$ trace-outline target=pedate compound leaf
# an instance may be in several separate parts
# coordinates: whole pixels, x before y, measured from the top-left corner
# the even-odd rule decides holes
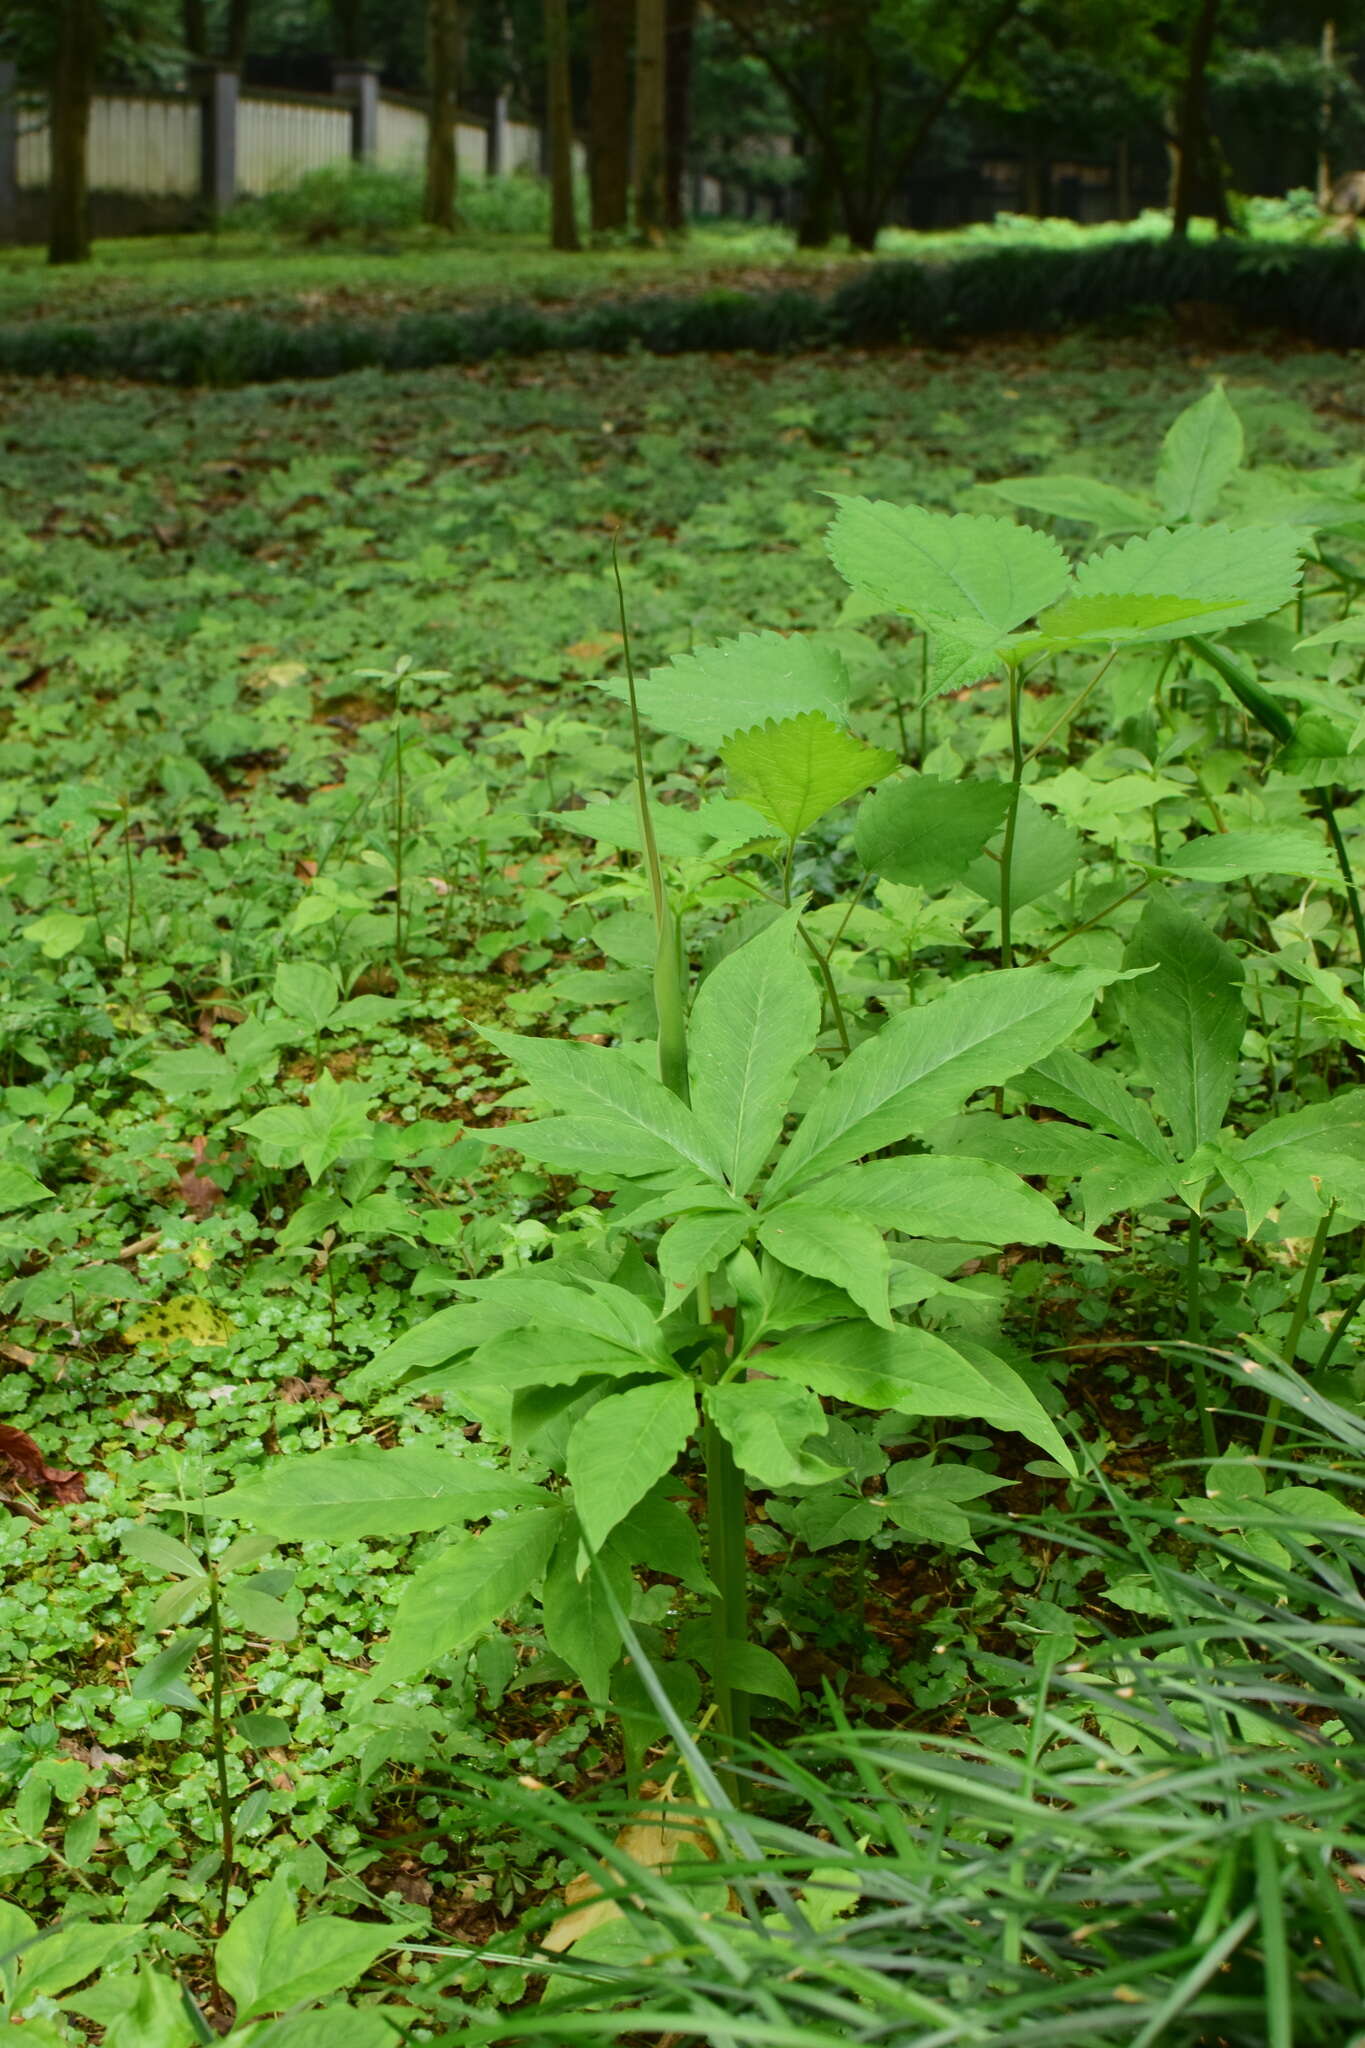
[[[690,1110],[673,1094],[619,1049],[487,1030],[482,1034],[525,1074],[533,1089],[552,1109],[566,1113],[562,1151],[556,1152],[555,1124],[547,1121],[522,1127],[509,1126],[500,1134],[511,1149],[519,1149],[525,1134],[527,1157],[563,1157],[566,1163],[627,1174],[641,1174],[686,1167],[716,1181],[723,1177],[715,1149]]]
[[[484,1519],[497,1510],[542,1500],[538,1487],[453,1452],[413,1444],[389,1450],[364,1442],[271,1461],[264,1473],[211,1498],[208,1509],[216,1515],[237,1517],[283,1540],[342,1542],[369,1536],[388,1536],[434,1530],[458,1523]]]
[[[1009,805],[1010,786],[1002,781],[944,781],[934,775],[916,774],[886,785],[867,796],[859,810],[853,838],[859,857],[870,871],[894,883],[936,890],[961,879],[1003,822]]]
[[[818,711],[839,725],[846,723],[849,681],[842,656],[836,649],[803,636],[766,631],[746,633],[697,652],[677,655],[636,687],[642,720],[657,730],[682,737],[697,746],[715,752],[740,721],[749,725]],[[627,702],[625,678],[610,678],[596,684],[608,694]]]
[[[1207,519],[1224,487],[1242,463],[1244,450],[1243,425],[1219,383],[1201,399],[1181,412],[1164,437],[1156,478],[1157,493],[1167,519],[1199,522]]]
[[[953,1112],[978,1088],[1000,1085],[1060,1045],[1090,1012],[1097,991],[1114,976],[1105,969],[1031,967],[996,972],[957,983],[932,1002],[901,1013],[863,1044],[828,1078],[787,1146],[769,1185],[773,1196],[866,1154],[874,1153]]]
[[[574,1492],[575,1509],[589,1547],[597,1551],[619,1522],[672,1467],[696,1426],[696,1402],[691,1384],[682,1378],[655,1380],[622,1393],[604,1396],[575,1424],[567,1442],[566,1471]]]
[[[705,978],[692,1006],[689,1034],[692,1110],[736,1194],[746,1194],[780,1135],[798,1064],[812,1052],[819,1033],[820,1002],[809,968],[795,953],[798,913],[790,911],[726,957]]]
[[[792,841],[827,812],[889,774],[900,764],[895,753],[863,743],[823,714],[812,712],[734,732],[720,749],[733,797],[755,809]]]
[[[763,1372],[862,1407],[926,1416],[968,1418],[1023,1435],[1073,1472],[1075,1462],[1045,1411],[1017,1372],[987,1352],[968,1356],[928,1331],[906,1327],[883,1331],[863,1323],[844,1323],[819,1331],[803,1333],[761,1354]]]
[[[1079,475],[1058,474],[1004,478],[991,483],[988,488],[1014,505],[1046,515],[1096,527],[1100,533],[1143,533],[1156,523],[1159,513],[1155,503],[1096,478]]]
[[[841,1467],[804,1449],[809,1439],[824,1437],[829,1426],[819,1398],[808,1389],[788,1381],[755,1379],[708,1387],[703,1397],[708,1416],[730,1445],[741,1469],[764,1487],[823,1484],[837,1475]]]
[[[1298,588],[1303,535],[1291,527],[1253,526],[1234,528],[1221,524],[1161,529],[1090,557],[1078,566],[1075,577],[1076,599],[1146,598],[1190,601],[1191,611],[1182,627],[1176,617],[1153,625],[1140,638],[1179,638],[1192,631],[1221,630],[1272,614],[1291,600]],[[1089,637],[1103,641],[1115,639],[1117,629],[1097,630],[1093,625]],[[1039,624],[1045,633],[1050,622],[1044,617]]]
[[[835,496],[839,510],[826,539],[835,566],[852,587],[931,626],[963,628],[960,638],[979,645],[983,628],[999,638],[1058,600],[1070,578],[1066,557],[1052,538],[1013,521],[966,514],[951,515],[860,498]]]
[[[392,1684],[421,1674],[438,1660],[466,1646],[519,1603],[543,1575],[565,1524],[564,1510],[557,1506],[520,1509],[492,1524],[480,1535],[466,1535],[423,1566],[407,1581],[381,1662],[362,1687],[360,1697],[372,1698]]]
[[[1234,1085],[1245,1024],[1241,965],[1235,953],[1199,918],[1158,895],[1149,900],[1123,959],[1128,969],[1151,969],[1124,984],[1121,1002],[1143,1072],[1151,1086],[1155,1104],[1169,1123],[1178,1154],[1184,1160],[1219,1131]]]

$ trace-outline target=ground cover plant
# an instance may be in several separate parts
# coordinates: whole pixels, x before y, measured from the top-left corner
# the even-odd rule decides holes
[[[881,1869],[821,1919],[869,2039],[1328,2039],[1359,2022],[1354,1883],[1342,1850],[1359,1810],[1347,1754],[1359,1654],[1351,1599],[1363,1116],[1355,1086],[1361,1028],[1359,611],[1363,499],[1353,372],[1339,358],[1198,359],[1140,344],[696,362],[550,360],[216,395],[73,388],[35,413],[25,386],[6,393],[2,1944],[11,2009],[39,2040],[815,2039],[745,1951],[739,2003],[644,2006],[629,1975],[665,1927],[687,1957],[767,1867],[757,1918],[809,1890],[809,1830]],[[1147,1871],[1141,1824],[1043,1818],[1156,1746],[1189,1768],[1178,1811],[1189,1858],[1114,1905],[1126,1931],[1087,1971],[1068,1901]],[[588,1807],[644,1819],[666,1786],[653,1922],[591,1914],[547,1951],[562,2011],[540,2011],[542,1936],[602,1847]],[[946,1889],[933,1949],[972,1975],[972,2002],[934,1980],[907,2005],[858,1949],[930,1859]],[[1011,1897],[969,1965],[945,1933],[956,1899]],[[929,1837],[888,1833],[888,1784],[929,1783]],[[1035,1857],[1067,1872],[1057,1924],[1030,1921]],[[1334,1932],[1306,1978],[1296,1871]],[[927,1756],[1004,1803],[942,1799]],[[796,1716],[837,1732],[782,1772]],[[1054,2005],[1031,2009],[1025,1976],[1052,1972]]]

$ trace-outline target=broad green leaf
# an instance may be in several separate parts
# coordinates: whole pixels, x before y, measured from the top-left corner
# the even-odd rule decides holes
[[[651,812],[657,849],[665,858],[720,860],[730,858],[740,847],[770,841],[774,834],[768,822],[752,807],[719,796],[703,803],[694,810],[679,804],[653,805]],[[557,830],[568,830],[601,844],[638,852],[643,850],[638,805],[633,793],[607,802],[590,802],[581,810],[549,813]]]
[[[621,1638],[602,1579],[604,1574],[621,1610],[629,1612],[632,1577],[628,1562],[604,1550],[590,1565],[577,1526],[571,1523],[558,1543],[542,1592],[541,1615],[546,1644],[579,1678],[589,1702],[599,1706],[608,1701],[610,1674],[620,1652]],[[657,1570],[656,1559],[642,1555],[640,1561]]]
[[[1064,820],[1049,814],[1025,792],[1019,802],[1011,868],[1011,901],[1016,910],[1064,886],[1081,865],[1081,841],[1076,831]],[[961,881],[994,906],[999,904],[1003,835],[998,835],[992,847],[963,872]]]
[[[879,1151],[955,1110],[977,1089],[1001,1084],[1065,1041],[1089,1012],[1098,989],[1111,977],[1103,970],[1032,967],[985,974],[956,983],[933,1002],[901,1013],[855,1050],[826,1081],[786,1149],[769,1184],[773,1195],[864,1155]]]
[[[502,1470],[477,1463],[473,1457],[413,1444],[389,1450],[363,1442],[270,1460],[262,1474],[213,1497],[208,1506],[215,1515],[237,1517],[283,1540],[343,1542],[362,1537],[407,1534],[482,1519],[500,1509],[541,1499],[538,1489]]]
[[[44,1932],[23,1956],[19,1998],[21,2006],[41,1997],[55,1999],[83,1979],[134,1953],[147,1940],[147,1931],[140,1927],[130,1928],[76,1919],[55,1926],[51,1932]]]
[[[121,1548],[128,1554],[160,1571],[187,1578],[204,1577],[204,1564],[185,1545],[165,1532],[151,1525],[134,1525],[123,1532],[119,1540]]]
[[[1127,969],[1153,969],[1124,984],[1120,1000],[1143,1072],[1152,1089],[1153,1101],[1170,1126],[1177,1153],[1184,1159],[1217,1134],[1232,1093],[1245,1026],[1241,965],[1236,955],[1200,918],[1157,895],[1149,900],[1124,956]]]
[[[314,1084],[308,1106],[284,1105],[265,1109],[232,1127],[256,1139],[263,1162],[272,1166],[302,1164],[314,1185],[330,1165],[350,1153],[366,1149],[375,1130],[368,1113],[374,1098],[362,1084],[346,1081],[338,1083],[325,1067]]]
[[[178,1637],[146,1663],[134,1669],[130,1683],[130,1692],[135,1699],[147,1699],[195,1713],[205,1711],[203,1704],[184,1682],[185,1676],[204,1639],[203,1630],[192,1630]]]
[[[719,1213],[686,1216],[673,1223],[661,1238],[658,1249],[658,1266],[665,1283],[666,1297],[670,1309],[680,1304],[702,1276],[713,1273],[743,1242],[755,1222],[752,1213],[746,1210],[743,1214]]]
[[[263,1886],[258,1887],[245,1907],[237,1913],[215,1947],[215,1971],[218,1982],[240,2011],[245,2011],[256,1997],[268,1955],[274,1942],[294,1928],[297,1920],[293,1890],[282,1871]]]
[[[293,1740],[293,1732],[289,1723],[280,1716],[266,1711],[249,1711],[235,1715],[233,1725],[247,1743],[257,1749],[285,1747]]]
[[[308,1027],[314,1033],[320,1032],[337,1010],[340,997],[337,976],[331,968],[312,962],[284,963],[277,967],[273,984],[274,999],[279,1008]]]
[[[801,1333],[761,1355],[764,1373],[805,1386],[820,1394],[871,1409],[887,1409],[908,1414],[968,1418],[1021,1434],[1073,1470],[1071,1456],[1048,1416],[1019,1375],[987,1353],[968,1355],[931,1333],[909,1327],[881,1330],[864,1323],[843,1323],[821,1331]]]
[[[481,1301],[491,1301],[515,1311],[522,1327],[538,1324],[557,1331],[571,1331],[603,1340],[607,1345],[636,1350],[650,1362],[661,1363],[666,1353],[651,1307],[630,1289],[596,1278],[584,1285],[566,1285],[553,1267],[538,1266],[529,1270],[505,1272],[485,1281],[460,1282],[461,1291]]]
[[[590,1115],[562,1115],[504,1125],[497,1131],[500,1141],[528,1161],[536,1161],[556,1171],[574,1174],[600,1185],[603,1177],[632,1179],[650,1176],[689,1164],[660,1137],[629,1121],[623,1123],[605,1111]]]
[[[827,1184],[821,1184],[803,1199],[799,1197],[768,1211],[760,1224],[759,1239],[767,1251],[793,1269],[833,1283],[849,1295],[877,1325],[892,1327],[889,1303],[890,1258],[880,1230],[866,1218],[842,1210],[828,1198]]]
[[[1217,384],[1200,400],[1182,411],[1164,437],[1155,486],[1167,519],[1200,522],[1208,518],[1224,486],[1242,463],[1244,448],[1243,427],[1221,384]]]
[[[370,1699],[396,1682],[419,1675],[437,1661],[466,1646],[516,1606],[543,1575],[565,1525],[563,1510],[557,1506],[520,1509],[493,1523],[481,1535],[467,1535],[420,1568],[406,1584],[381,1661],[360,1691]]]
[[[749,1641],[731,1640],[724,1644],[722,1653],[727,1677],[733,1689],[757,1697],[775,1700],[798,1712],[801,1704],[795,1682],[787,1668],[773,1652]]]
[[[846,722],[849,681],[841,654],[834,648],[805,636],[767,631],[743,634],[699,651],[676,656],[637,686],[641,718],[657,730],[679,736],[713,753],[740,724],[757,724],[817,711],[840,726]],[[595,685],[613,697],[627,701],[625,678],[610,678]]]
[[[784,915],[721,961],[703,982],[693,1004],[688,1032],[692,1109],[732,1188],[741,1195],[748,1191],[780,1135],[798,1064],[813,1050],[820,1026],[820,1001],[808,966],[795,953],[798,912]]]
[[[1243,1138],[1229,1131],[1221,1132],[1217,1146],[1223,1176],[1246,1214],[1247,1235],[1253,1235],[1289,1186],[1317,1181],[1330,1184],[1333,1160],[1365,1161],[1365,1089],[1342,1090],[1329,1100],[1268,1120]]]
[[[1003,478],[991,483],[988,488],[1011,503],[1031,511],[1096,527],[1101,534],[1146,532],[1158,520],[1158,509],[1153,501],[1132,494],[1102,480],[1082,475],[1057,474]]]
[[[268,1641],[290,1641],[298,1634],[299,1617],[276,1599],[251,1585],[233,1581],[223,1587],[222,1600],[232,1617],[250,1634]]]
[[[771,1488],[821,1484],[836,1476],[841,1467],[806,1451],[807,1440],[825,1435],[828,1422],[818,1397],[807,1388],[779,1380],[757,1379],[707,1387],[703,1398],[709,1417],[733,1450],[736,1462],[759,1485]]]
[[[1146,1103],[1135,1096],[1118,1076],[1099,1063],[1066,1049],[1059,1049],[1031,1068],[1024,1081],[1029,1100],[1122,1139],[1129,1139],[1158,1159],[1169,1161],[1170,1150]]]
[[[962,514],[950,515],[860,498],[835,496],[839,509],[828,535],[829,554],[846,581],[892,608],[939,627],[957,622],[1002,636],[1060,598],[1069,580],[1068,564],[1056,542],[1039,532],[1009,520]]]
[[[1339,879],[1339,870],[1321,835],[1306,827],[1287,825],[1210,833],[1179,844],[1162,861],[1164,869],[1184,877],[1211,883],[1236,882],[1247,876],[1268,873],[1330,881]]]
[[[94,928],[94,919],[67,912],[52,912],[22,926],[22,935],[38,945],[44,957],[55,960],[64,958],[79,946],[88,932]]]
[[[1219,611],[1198,613],[1198,631],[1220,630],[1274,613],[1292,599],[1298,586],[1303,535],[1288,527],[1231,527],[1221,525],[1163,528],[1088,558],[1076,570],[1075,589],[1078,598],[1146,596],[1194,600],[1201,606],[1217,605]]]
[[[697,1527],[686,1509],[656,1488],[637,1503],[610,1536],[602,1554],[634,1560],[646,1560],[650,1569],[677,1579],[686,1589],[708,1597],[714,1590],[705,1568]]]
[[[806,713],[794,718],[735,731],[720,750],[733,796],[756,810],[792,841],[826,813],[891,772],[899,765],[897,755],[865,744],[821,713]]]
[[[893,1231],[909,1237],[939,1238],[1000,1245],[1029,1244],[1095,1250],[1111,1249],[1064,1220],[1051,1202],[1015,1174],[983,1158],[947,1158],[931,1156],[900,1156],[842,1169],[814,1185],[804,1199],[813,1210],[827,1205],[865,1218],[880,1232]]]
[[[291,2014],[270,2024],[267,2032],[252,2037],[249,2048],[401,2048],[401,2035],[395,2033],[381,2008],[334,2005]],[[390,1928],[391,1946],[399,1930]],[[146,2048],[146,2044],[139,2043],[136,2048]]]
[[[1365,613],[1357,612],[1338,619],[1296,642],[1297,649],[1301,650],[1326,645],[1359,645],[1365,642]]]
[[[574,1508],[590,1548],[598,1550],[616,1525],[672,1467],[696,1426],[696,1400],[690,1383],[682,1378],[655,1380],[622,1393],[604,1396],[575,1424],[568,1443],[566,1471],[574,1492]]]
[[[514,1306],[491,1299],[451,1306],[424,1320],[347,1377],[345,1390],[354,1398],[362,1398],[394,1386],[414,1373],[429,1371],[522,1323],[521,1314]]]
[[[1097,592],[1067,598],[1040,616],[1037,633],[1018,643],[1018,652],[1056,651],[1090,645],[1116,647],[1167,642],[1207,628],[1216,629],[1225,624],[1229,601],[1186,596]]]
[[[884,786],[866,798],[859,809],[854,836],[858,856],[870,871],[896,883],[937,890],[961,879],[1003,823],[1009,802],[1009,787],[1004,781],[943,781],[933,775],[917,774]]]
[[[685,1104],[620,1050],[489,1030],[482,1034],[525,1074],[535,1092],[553,1109],[572,1117],[578,1145],[590,1151],[599,1133],[602,1145],[609,1145],[615,1132],[623,1155],[651,1163],[616,1169],[625,1172],[655,1172],[685,1166],[717,1181],[723,1177],[715,1149]],[[515,1150],[521,1131],[507,1126],[501,1137]],[[530,1126],[551,1142],[546,1124]]]
[[[385,1924],[351,1922],[329,1915],[317,1915],[301,1923],[275,1930],[262,1961],[255,1993],[245,2009],[238,2007],[238,2018],[249,2019],[324,1997],[353,1984],[387,1950],[397,1945],[399,1930]]]
[[[54,1199],[52,1192],[34,1175],[24,1168],[13,1164],[0,1164],[0,1213],[8,1213],[45,1200]]]

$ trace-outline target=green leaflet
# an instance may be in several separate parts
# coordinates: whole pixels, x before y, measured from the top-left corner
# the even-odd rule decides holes
[[[440,1659],[464,1647],[519,1603],[542,1577],[565,1524],[565,1510],[557,1505],[518,1509],[477,1535],[466,1535],[418,1570],[405,1585],[383,1656],[360,1690],[360,1698],[373,1698],[396,1682],[419,1675]]]
[[[865,1218],[839,1207],[828,1196],[828,1184],[823,1184],[804,1198],[782,1203],[765,1214],[759,1228],[759,1239],[767,1251],[793,1269],[835,1283],[856,1302],[876,1325],[892,1328],[889,1301],[890,1259],[880,1229]]]
[[[1156,477],[1157,493],[1167,519],[1200,522],[1208,518],[1225,485],[1243,462],[1244,440],[1242,424],[1220,383],[1179,415],[1164,437]]]
[[[791,911],[723,959],[704,980],[692,1007],[689,1036],[692,1109],[734,1192],[746,1194],[780,1136],[798,1065],[813,1049],[819,1032],[820,1002],[809,968],[795,953],[798,913]]]
[[[413,1374],[432,1370],[518,1323],[520,1319],[515,1309],[490,1302],[464,1303],[441,1310],[413,1328],[346,1379],[347,1394],[357,1399],[385,1390]]]
[[[1170,1126],[1177,1153],[1185,1159],[1219,1131],[1234,1085],[1246,1019],[1241,996],[1242,968],[1235,954],[1198,918],[1157,895],[1149,900],[1124,958],[1127,969],[1152,968],[1124,984],[1121,1001],[1141,1067],[1152,1088],[1154,1101]]]
[[[1102,536],[1145,532],[1158,521],[1158,509],[1154,501],[1123,490],[1100,479],[1080,475],[1052,474],[1003,478],[991,483],[988,488],[1014,505],[1049,516],[1094,526]]]
[[[823,1437],[828,1423],[818,1397],[805,1387],[779,1380],[741,1380],[707,1388],[703,1398],[709,1416],[730,1444],[739,1467],[761,1486],[775,1488],[823,1484],[844,1469],[804,1449],[809,1439]]]
[[[1002,824],[1009,804],[1009,785],[1003,781],[975,780],[950,783],[931,775],[917,774],[884,786],[865,799],[859,810],[853,839],[860,858],[869,870],[893,882],[937,890],[961,878]]]
[[[618,1049],[488,1030],[482,1034],[524,1073],[536,1093],[554,1110],[572,1120],[563,1142],[569,1154],[582,1150],[590,1165],[604,1165],[614,1145],[621,1158],[651,1163],[623,1165],[608,1170],[635,1174],[684,1167],[713,1179],[723,1178],[715,1153],[689,1110],[678,1098]],[[555,1145],[554,1126],[543,1123],[529,1126],[544,1145]],[[524,1132],[520,1126],[502,1134],[514,1149]]]
[[[965,514],[950,515],[860,498],[835,496],[838,512],[826,538],[831,558],[850,586],[934,627],[959,625],[976,629],[965,636],[979,643],[981,627],[1002,640],[1009,631],[1059,599],[1068,584],[1068,564],[1055,540],[1012,521]]]
[[[736,706],[743,706],[749,723],[788,719],[814,711],[841,725],[845,722],[850,683],[839,651],[809,637],[765,631],[745,633],[696,652],[678,655],[637,685],[641,717],[658,731],[677,735],[712,753],[736,727]],[[628,693],[623,677],[599,680],[595,686],[624,702]]]
[[[1299,582],[1303,535],[1291,527],[1210,527],[1163,528],[1088,558],[1075,571],[1075,595],[1081,598],[1147,597],[1189,600],[1199,606],[1218,605],[1218,612],[1194,612],[1182,629],[1173,619],[1170,632],[1154,632],[1154,637],[1182,637],[1194,622],[1220,631],[1274,613],[1293,598]]]
[[[541,1614],[546,1644],[579,1678],[590,1703],[601,1706],[608,1700],[610,1674],[620,1652],[621,1636],[608,1599],[607,1583],[620,1609],[628,1612],[633,1581],[629,1562],[604,1550],[592,1563],[584,1552],[579,1528],[571,1523],[559,1541],[542,1591]]]
[[[877,1160],[843,1169],[818,1182],[804,1198],[813,1210],[828,1206],[863,1218],[879,1232],[893,1231],[905,1236],[965,1240],[997,1245],[1030,1244],[1107,1251],[1111,1248],[1061,1218],[1053,1203],[1012,1172],[983,1158],[912,1156]],[[1019,1120],[989,1119],[1008,1132]],[[1044,1134],[1057,1126],[1029,1125]]]
[[[893,771],[899,764],[897,755],[865,744],[821,713],[810,713],[733,732],[720,750],[734,798],[751,806],[792,841],[827,812]]]
[[[1078,833],[1063,819],[1050,815],[1025,791],[1020,798],[1012,863],[1012,903],[1016,910],[1065,885],[1081,865],[1082,844]],[[989,851],[971,863],[960,877],[966,885],[994,905],[999,905],[1003,835],[997,835]]]
[[[1290,1185],[1320,1183],[1322,1196],[1330,1199],[1335,1161],[1365,1162],[1365,1089],[1352,1089],[1337,1094],[1330,1100],[1270,1119],[1243,1139],[1230,1131],[1220,1132],[1216,1148],[1220,1170],[1245,1213],[1248,1236],[1253,1234]]]
[[[1216,629],[1233,622],[1230,615],[1238,608],[1235,600],[1201,598],[1185,595],[1095,592],[1069,597],[1040,616],[1037,634],[1028,636],[1017,645],[1021,654],[1095,645],[1113,647],[1161,643],[1185,637],[1193,630]]]
[[[615,1526],[672,1467],[696,1426],[696,1398],[690,1382],[680,1378],[652,1381],[623,1393],[604,1396],[576,1423],[569,1439],[565,1469],[574,1491],[575,1510],[589,1547],[597,1551]]]
[[[664,1280],[669,1308],[678,1305],[704,1275],[710,1274],[739,1248],[753,1226],[754,1218],[748,1209],[741,1214],[725,1213],[686,1216],[673,1223],[661,1238],[657,1253],[660,1272]]]
[[[903,1326],[884,1331],[863,1323],[843,1323],[821,1331],[803,1333],[762,1354],[763,1372],[864,1407],[917,1415],[966,1417],[1021,1434],[1073,1471],[1075,1463],[1052,1422],[1019,1375],[992,1355],[973,1347],[970,1357],[927,1331]]]
[[[1026,1077],[1030,1100],[1121,1138],[1130,1139],[1154,1157],[1168,1162],[1170,1149],[1145,1102],[1134,1096],[1123,1080],[1096,1060],[1089,1060],[1069,1050],[1060,1049],[1037,1063]]]
[[[387,1450],[366,1442],[272,1460],[262,1474],[213,1497],[208,1506],[215,1515],[237,1517],[282,1540],[342,1542],[365,1536],[385,1536],[433,1530],[455,1523],[482,1519],[501,1508],[543,1500],[540,1489],[501,1470],[479,1464],[470,1456],[413,1445]]]
[[[1339,882],[1339,870],[1321,834],[1305,826],[1273,826],[1206,834],[1179,844],[1161,863],[1168,872],[1209,883],[1236,882],[1249,875],[1268,873]]]
[[[54,1199],[52,1192],[35,1176],[26,1169],[14,1164],[0,1164],[0,1213],[7,1213],[46,1200]]]
[[[772,838],[768,822],[749,806],[716,796],[692,810],[676,804],[654,806],[651,815],[657,849],[664,858],[691,858],[717,861],[727,858],[740,847]],[[582,810],[551,812],[556,830],[568,830],[597,843],[638,852],[643,850],[638,801],[633,791],[607,802],[591,801]]]
[[[993,973],[956,984],[930,1004],[901,1013],[861,1046],[830,1076],[791,1140],[770,1182],[770,1194],[795,1187],[832,1168],[896,1142],[951,1112],[979,1088],[1001,1084],[1060,1044],[1088,1014],[1097,991],[1111,977],[1106,971],[1087,968],[1060,970],[1034,967]]]

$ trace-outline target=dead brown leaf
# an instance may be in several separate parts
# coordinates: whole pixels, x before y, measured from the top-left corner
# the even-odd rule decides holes
[[[7,1464],[12,1475],[23,1487],[50,1492],[55,1500],[68,1504],[84,1501],[87,1496],[83,1476],[75,1470],[60,1470],[48,1466],[37,1444],[27,1433],[10,1424],[0,1422],[0,1468]]]

